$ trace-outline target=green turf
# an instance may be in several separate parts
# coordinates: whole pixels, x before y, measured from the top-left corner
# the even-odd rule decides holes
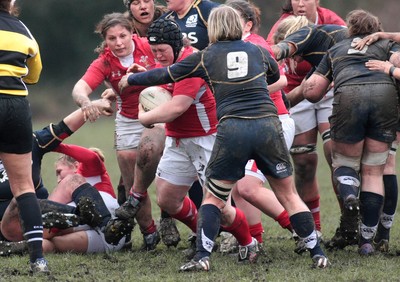
[[[353,247],[340,251],[327,253],[332,263],[332,267],[324,270],[310,269],[311,261],[308,254],[298,255],[293,252],[294,244],[288,232],[280,228],[276,222],[264,216],[263,223],[265,231],[264,238],[264,246],[266,253],[256,265],[238,265],[235,257],[214,253],[211,258],[211,271],[207,273],[178,273],[178,269],[185,261],[181,252],[187,245],[186,239],[189,234],[187,228],[181,224],[177,225],[183,238],[178,247],[168,249],[161,243],[153,253],[146,253],[138,251],[142,242],[141,234],[136,226],[133,235],[133,247],[131,251],[115,253],[108,255],[101,254],[95,255],[51,254],[46,256],[49,261],[52,273],[50,277],[35,277],[35,281],[181,281],[287,281],[400,281],[400,257],[396,255],[396,250],[400,250],[399,241],[399,218],[395,218],[394,226],[391,233],[390,254],[386,255],[381,254],[368,257],[360,257],[357,253],[357,248]],[[66,142],[88,146],[96,146],[103,150],[107,158],[106,164],[114,184],[118,181],[119,174],[113,147],[113,119],[104,119],[92,124],[88,124]],[[318,176],[321,192],[321,203],[322,231],[325,238],[330,238],[338,224],[339,213],[338,206],[331,187],[329,172],[325,161],[320,153],[320,161]],[[15,256],[7,258],[1,258],[0,281],[31,281],[32,277],[28,276],[28,256]],[[43,165],[43,176],[46,184],[50,189],[55,183],[55,179],[53,163],[56,155],[48,154]],[[159,218],[159,210],[153,200],[153,208],[155,220]],[[150,187],[150,195],[154,201],[154,187]],[[47,123],[35,123],[37,129]]]

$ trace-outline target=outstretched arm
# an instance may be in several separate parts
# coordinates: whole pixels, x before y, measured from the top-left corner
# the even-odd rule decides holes
[[[119,82],[118,86],[121,92],[127,87],[133,85],[142,85],[147,86],[160,85],[170,83],[175,81],[169,76],[168,68],[159,68],[140,73],[129,73],[121,78],[120,82]]]
[[[400,42],[400,32],[391,33],[385,32],[376,32],[365,37],[361,40],[355,44],[354,48],[358,50],[359,50],[363,49],[366,45],[368,46],[372,44],[380,39],[389,39],[398,42]]]
[[[72,91],[72,96],[75,102],[81,109],[84,114],[84,121],[89,120],[92,122],[96,121],[99,117],[100,113],[96,106],[92,104],[92,103],[89,98],[89,96],[93,91],[90,87],[85,81],[81,79],[75,85]]]
[[[64,122],[72,132],[74,132],[80,128],[81,127],[82,127],[86,120],[85,121],[83,110],[79,109],[66,116],[63,120]],[[111,101],[107,99],[99,99],[91,102],[98,110],[102,115],[108,116],[112,115],[113,111],[111,104]]]
[[[277,61],[287,58],[291,57],[295,52],[296,51],[296,47],[292,43],[286,42],[281,42],[279,43],[271,46],[272,49],[274,54]]]

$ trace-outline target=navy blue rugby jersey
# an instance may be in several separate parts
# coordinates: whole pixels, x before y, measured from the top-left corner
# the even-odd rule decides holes
[[[193,2],[192,6],[185,15],[181,18],[173,11],[168,12],[162,16],[170,18],[176,21],[180,28],[185,38],[186,36],[190,41],[192,46],[200,50],[201,50],[208,46],[209,42],[207,30],[207,24],[208,18],[210,13],[213,8],[218,6],[220,4],[206,0],[197,0]]]
[[[291,43],[295,45],[297,50],[295,51],[294,55],[298,55],[315,67],[318,65],[322,58],[326,53],[328,49],[338,42],[342,41],[343,39],[347,38],[347,28],[339,25],[326,24],[324,25],[312,25],[304,27],[286,37],[283,41],[281,41],[278,45]],[[276,58],[279,60],[283,58]]]
[[[205,49],[189,56],[183,60],[166,68],[155,69],[147,72],[134,74],[129,76],[128,81],[130,85],[145,85],[164,84],[179,81],[189,77],[201,77],[208,83],[215,96],[217,107],[217,113],[218,119],[228,116],[243,117],[259,117],[271,114],[276,114],[277,111],[269,95],[267,88],[268,83],[272,84],[279,79],[279,71],[277,63],[266,49],[254,44],[240,40],[234,41],[222,41],[212,44]]]
[[[386,39],[380,40],[368,46],[366,46],[361,50],[357,50],[352,47],[360,38],[354,37],[343,40],[328,50],[328,51],[321,61],[316,70],[316,72],[324,76],[330,81],[335,80],[335,89],[343,85],[378,83],[394,83],[391,77],[385,73],[376,71],[370,71],[364,64],[369,60],[381,60],[385,61],[389,59],[392,54],[400,51],[400,45],[392,41]]]

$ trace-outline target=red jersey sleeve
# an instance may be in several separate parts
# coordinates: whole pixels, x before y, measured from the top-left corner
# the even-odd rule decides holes
[[[102,168],[102,161],[98,155],[93,151],[83,147],[75,145],[67,144],[60,144],[54,151],[65,154],[72,157],[83,165],[81,165],[82,172],[82,176],[87,177],[98,175],[100,175],[103,173]]]
[[[81,79],[85,81],[90,87],[93,91],[94,90],[101,84],[106,80],[109,75],[109,68],[108,68],[106,63],[105,62],[104,57],[100,56],[100,57],[93,61],[90,65]]]

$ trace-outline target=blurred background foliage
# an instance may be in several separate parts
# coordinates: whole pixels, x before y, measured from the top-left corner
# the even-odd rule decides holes
[[[36,85],[30,87],[30,99],[34,116],[36,120],[62,117],[76,107],[71,99],[71,91],[75,83],[83,74],[93,59],[97,57],[93,50],[100,44],[101,38],[94,31],[95,26],[105,13],[116,12],[124,12],[125,8],[122,0],[42,0],[38,1],[30,0],[17,0],[20,10],[20,18],[30,29],[40,46],[43,65],[43,70],[40,82]],[[339,15],[344,18],[349,11],[358,8],[366,9],[379,17],[386,31],[400,31],[400,21],[398,21],[398,0],[386,0],[385,3],[375,0],[320,0],[321,6],[334,10]],[[262,10],[262,24],[259,34],[265,37],[273,24],[279,17],[283,0],[253,0]],[[95,95],[99,95],[104,88],[100,86]],[[166,3],[158,0],[161,4]],[[225,1],[215,1],[221,3]]]

